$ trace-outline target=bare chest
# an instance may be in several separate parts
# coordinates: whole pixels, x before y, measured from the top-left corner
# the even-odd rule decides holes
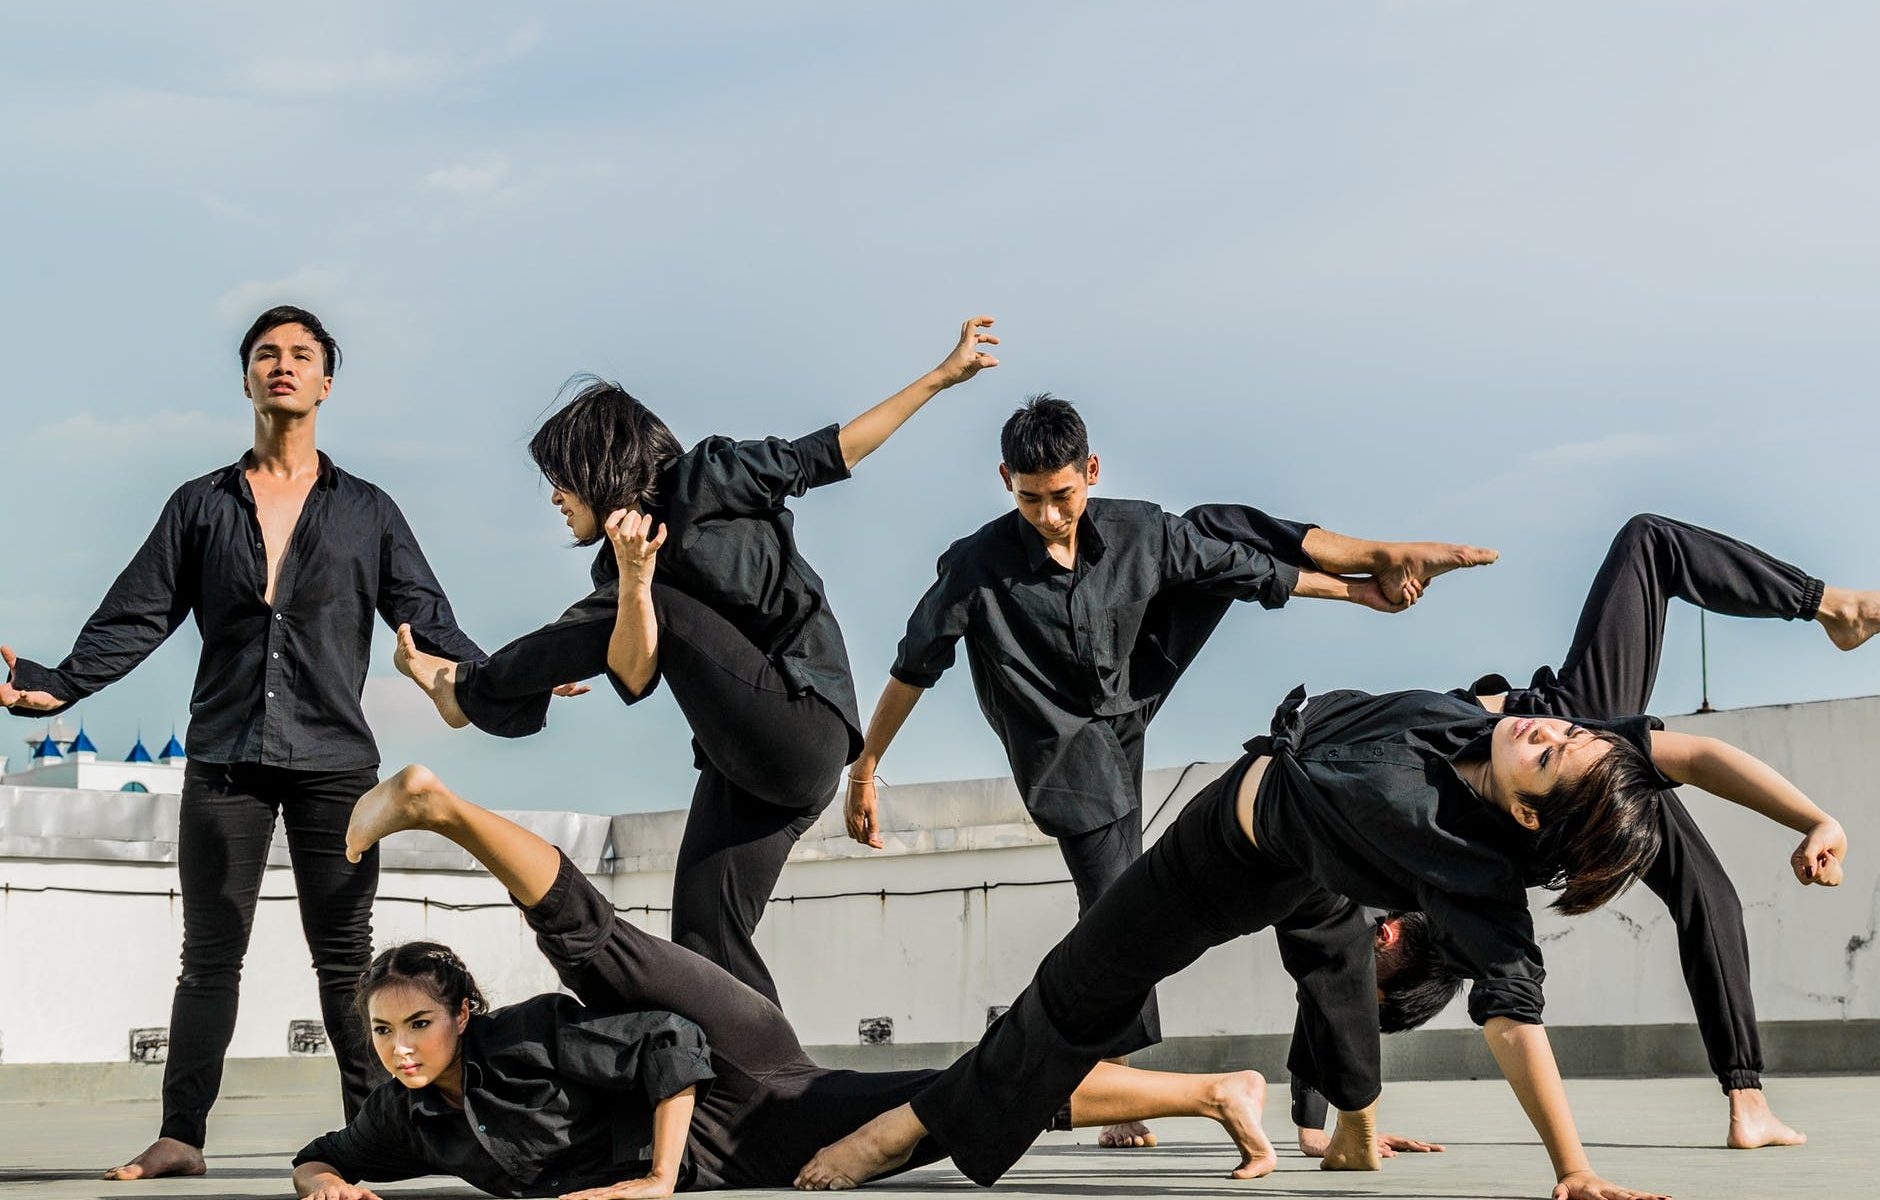
[[[280,480],[250,471],[247,477],[254,500],[266,558],[265,599],[270,606],[274,603],[281,568],[315,479]]]

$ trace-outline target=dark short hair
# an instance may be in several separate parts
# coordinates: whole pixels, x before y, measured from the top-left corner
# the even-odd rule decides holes
[[[682,452],[681,444],[658,417],[616,383],[591,376],[579,376],[563,388],[576,388],[574,395],[541,425],[529,442],[529,455],[552,486],[572,493],[595,512],[597,532],[578,544],[590,545],[601,540],[600,526],[614,510],[633,508],[645,511],[657,503],[657,475],[663,467]]]
[[[402,984],[418,988],[433,999],[453,1017],[469,1002],[471,1014],[486,1013],[489,1007],[467,967],[453,951],[438,942],[418,941],[394,946],[381,951],[359,977],[354,992],[355,1013],[362,1029],[370,1029],[369,1005],[372,996],[385,987]]]
[[[1560,782],[1543,795],[1523,797],[1539,814],[1541,825],[1535,851],[1542,886],[1562,893],[1550,906],[1571,916],[1591,912],[1619,895],[1655,860],[1661,848],[1660,807],[1662,803],[1657,773],[1638,747],[1612,731],[1589,730],[1611,749],[1577,778]]]
[[[1083,421],[1071,403],[1046,393],[1030,396],[1008,419],[1001,431],[1002,463],[1014,474],[1052,473],[1068,466],[1081,465],[1090,457],[1088,435]]]
[[[1426,914],[1419,911],[1391,912],[1379,921],[1397,921],[1400,939],[1392,954],[1398,966],[1387,982],[1380,975],[1379,1029],[1386,1034],[1421,1027],[1450,1004],[1465,981],[1436,947]]]
[[[241,365],[245,371],[254,345],[269,330],[288,324],[300,324],[309,331],[322,348],[324,356],[324,374],[329,377],[336,375],[341,361],[341,353],[336,341],[327,331],[317,316],[307,310],[291,305],[281,305],[268,310],[257,317],[241,341],[239,351]]]

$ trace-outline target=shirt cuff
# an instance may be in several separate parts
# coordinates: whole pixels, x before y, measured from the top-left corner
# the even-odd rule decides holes
[[[799,459],[801,475],[807,487],[811,488],[845,480],[851,477],[851,472],[844,459],[839,439],[839,425],[832,424],[794,441],[792,446]]]
[[[707,1083],[715,1078],[708,1051],[704,1045],[702,1034],[695,1034],[690,1044],[661,1046],[646,1055],[642,1064],[641,1080],[647,1100],[656,1105],[688,1088]]]
[[[1291,597],[1297,586],[1300,573],[1299,568],[1274,558],[1274,577],[1268,588],[1260,595],[1259,600],[1262,607],[1270,610],[1283,607]]]
[[[890,674],[893,679],[909,686],[925,690],[934,687],[940,680],[942,672],[918,672],[897,662],[890,669]]]
[[[15,715],[28,718],[53,716],[65,712],[85,696],[78,694],[61,672],[43,666],[29,659],[17,657],[11,684],[22,692],[42,691],[64,700],[58,707],[51,709],[13,707],[8,710]]]
[[[1543,993],[1540,985],[1532,980],[1505,978],[1477,980],[1470,992],[1467,1005],[1471,1020],[1479,1026],[1485,1025],[1490,1018],[1505,1017],[1523,1024],[1542,1024]]]

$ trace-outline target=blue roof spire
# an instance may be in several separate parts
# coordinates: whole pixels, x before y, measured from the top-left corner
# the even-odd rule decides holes
[[[49,731],[44,739],[35,748],[32,756],[34,760],[60,759],[64,756]]]
[[[159,759],[187,758],[185,746],[179,741],[173,728],[170,738],[160,753]]]
[[[141,740],[141,730],[139,730],[137,738],[125,761],[129,763],[149,763],[153,762],[152,756]]]
[[[97,753],[96,746],[89,738],[82,724],[70,747],[70,752],[74,754],[81,753]]]

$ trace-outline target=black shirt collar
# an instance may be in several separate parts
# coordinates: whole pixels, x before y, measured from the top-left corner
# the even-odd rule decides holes
[[[1102,558],[1105,548],[1105,544],[1091,509],[1088,505],[1079,519],[1078,536],[1078,560],[1094,563]],[[1048,546],[1032,524],[1019,513],[1018,520],[1020,541],[1026,552],[1028,564],[1034,571],[1044,570],[1049,566],[1056,566],[1055,560],[1051,559]]]
[[[254,457],[253,450],[244,452],[238,460],[217,473],[216,486],[239,496],[244,494],[245,472],[253,466]],[[325,451],[316,451],[319,466],[315,487],[321,489],[330,489],[335,486],[340,472]]]

